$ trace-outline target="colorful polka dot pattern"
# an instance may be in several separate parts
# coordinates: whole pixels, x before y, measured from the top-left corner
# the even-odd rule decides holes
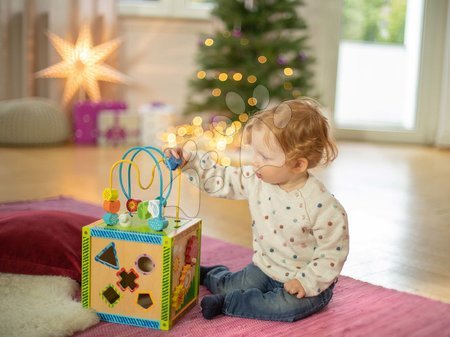
[[[189,176],[189,181],[195,183],[201,177],[199,186],[211,195],[235,199],[243,199],[248,198],[250,210],[253,218],[252,223],[254,253],[253,260],[267,275],[282,283],[294,278],[300,280],[308,296],[313,296],[325,289],[338,277],[348,253],[348,226],[345,211],[339,203],[312,174],[302,189],[290,192],[283,191],[280,187],[268,184],[255,177],[251,168],[223,168],[215,161],[207,156],[199,156],[193,165],[199,176]]]
[[[310,296],[316,295],[328,287],[339,274],[349,249],[343,251],[343,239],[348,239],[346,220],[342,217],[344,212],[335,199],[328,193],[323,199],[312,204],[314,206],[308,208],[308,200],[302,198],[302,202],[295,202],[296,198],[286,200],[287,205],[281,206],[274,203],[280,199],[269,197],[265,200],[269,201],[264,203],[264,198],[259,198],[255,205],[262,216],[263,222],[259,219],[255,220],[254,226],[259,233],[259,239],[255,241],[255,246],[259,248],[254,255],[254,261],[269,275],[283,282],[298,276]],[[338,239],[333,251],[321,248],[337,235]],[[321,225],[314,224],[314,219],[320,219]],[[277,211],[273,210],[267,214],[267,209],[274,207]],[[321,217],[322,213],[327,213],[328,219]],[[279,256],[286,256],[290,252],[290,258],[279,258]],[[335,228],[337,224],[341,225],[340,230]],[[319,193],[325,193],[323,189],[319,188]],[[277,220],[285,220],[278,224]],[[293,213],[293,217],[288,215]],[[285,276],[280,278],[280,274]]]

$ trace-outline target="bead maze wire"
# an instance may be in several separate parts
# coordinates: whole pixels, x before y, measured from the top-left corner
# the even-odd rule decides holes
[[[145,147],[135,147],[131,148],[125,152],[121,159],[126,160],[128,155],[132,153],[130,160],[133,161],[139,153],[143,151],[151,157],[155,164],[153,171],[157,168],[159,173],[159,177],[160,183],[159,187],[160,189],[160,197],[162,202],[166,201],[171,192],[172,188],[172,182],[173,178],[172,174],[172,170],[169,170],[170,177],[169,180],[168,190],[164,199],[163,194],[163,175],[159,163],[164,162],[168,166],[168,160],[164,153],[160,150],[156,148],[151,146]],[[127,175],[128,181],[128,194],[125,190],[122,177],[122,163],[119,169],[119,179],[121,188],[126,198],[129,199],[131,198],[131,166],[128,166],[128,171]],[[160,155],[162,159],[158,161],[154,154],[150,151],[155,151]],[[152,173],[152,177],[155,175]],[[153,178],[151,182],[153,184]]]
[[[148,190],[152,185],[154,181],[156,169],[158,170],[159,176],[159,196],[155,199],[159,200],[159,218],[162,218],[163,210],[171,193],[172,189],[173,176],[172,171],[177,169],[178,177],[178,184],[176,204],[176,221],[179,222],[181,191],[181,168],[180,166],[173,168],[169,164],[169,160],[165,154],[160,150],[151,146],[144,147],[134,147],[127,150],[120,160],[116,161],[112,166],[110,170],[109,183],[110,190],[112,190],[113,180],[113,174],[116,167],[119,166],[119,180],[121,189],[124,196],[129,200],[132,198],[132,176],[131,171],[133,166],[137,175],[137,184],[141,190]],[[151,178],[148,184],[144,185],[141,179],[141,172],[138,165],[134,162],[135,158],[141,153],[144,153],[150,156],[154,163],[152,170]],[[160,164],[163,163],[169,168],[169,183],[165,195],[163,190],[164,186],[163,176]],[[125,186],[123,176],[124,164],[128,164],[128,167],[126,177],[126,183],[127,189]],[[151,152],[156,152],[156,156]],[[157,156],[162,158],[158,160]]]

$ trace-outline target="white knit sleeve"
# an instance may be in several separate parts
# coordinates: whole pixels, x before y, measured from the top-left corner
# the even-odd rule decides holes
[[[217,154],[214,152],[200,152],[192,152],[189,161],[183,169],[184,172],[187,176],[189,181],[210,195],[216,197],[231,199],[248,199],[248,187],[254,177],[251,167],[247,166],[238,167],[228,166],[223,166],[217,163]]]
[[[348,224],[347,215],[344,209],[336,199],[330,195],[328,199],[311,204],[311,212],[315,214],[312,228],[313,234],[316,240],[316,244],[313,256],[310,262],[307,266],[297,273],[296,277],[301,283],[306,292],[306,296],[316,296],[329,287],[336,279],[340,274],[349,252],[349,247]]]

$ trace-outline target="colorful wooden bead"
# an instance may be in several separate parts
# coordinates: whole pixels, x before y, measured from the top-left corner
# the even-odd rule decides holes
[[[176,170],[182,163],[182,159],[180,158],[178,159],[172,156],[172,157],[169,158],[166,163],[168,167],[172,170]]]
[[[161,196],[158,196],[154,199],[157,200],[159,201],[157,202],[161,201],[162,202],[162,206],[165,207],[167,206],[167,199],[166,199]]]
[[[118,193],[117,189],[111,188],[105,188],[103,191],[103,199],[109,201],[114,201],[118,199]]]
[[[129,199],[126,203],[126,207],[129,212],[136,212],[138,209],[138,205],[143,201],[136,199]]]
[[[149,219],[151,215],[150,214],[148,211],[148,201],[144,201],[139,203],[137,211],[138,215],[139,218],[143,220]]]
[[[148,202],[148,206],[147,208],[152,218],[155,218],[160,216],[160,201],[158,200],[149,200]]]
[[[120,209],[120,200],[110,201],[105,200],[103,203],[103,209],[108,212],[111,213],[118,213]]]
[[[164,217],[159,217],[155,218],[151,218],[147,221],[150,228],[156,231],[161,231],[167,228],[168,226],[168,220]]]
[[[118,218],[119,220],[119,225],[122,227],[126,228],[131,226],[131,220],[132,220],[131,216],[127,213],[122,213],[124,214],[120,214]]]
[[[105,223],[109,226],[115,226],[118,222],[118,216],[117,214],[109,213],[105,213],[102,218]]]

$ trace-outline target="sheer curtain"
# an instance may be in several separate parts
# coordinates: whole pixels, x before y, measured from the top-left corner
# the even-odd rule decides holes
[[[442,147],[450,148],[450,3],[447,8],[447,17],[445,39],[445,46],[443,68],[443,72],[441,92],[440,112],[439,116],[439,120],[436,139],[436,145]]]
[[[64,84],[64,80],[48,79],[35,79],[35,73],[40,70],[60,61],[60,57],[50,43],[46,33],[49,31],[69,41],[74,42],[78,34],[78,30],[82,23],[87,23],[91,25],[94,45],[98,44],[115,37],[117,24],[116,4],[114,0],[0,0],[0,100],[12,99],[33,96],[46,97],[61,102]],[[104,84],[101,89],[105,97],[114,95],[115,89]],[[113,64],[117,62],[117,56],[112,55],[107,62]]]

